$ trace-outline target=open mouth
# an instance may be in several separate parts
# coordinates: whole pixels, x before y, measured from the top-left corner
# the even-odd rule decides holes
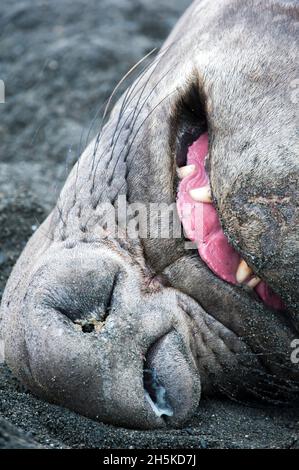
[[[214,205],[208,175],[205,168],[205,163],[208,156],[208,133],[204,132],[190,144],[186,151],[187,156],[184,163],[181,157],[177,161],[177,171],[180,181],[177,198],[177,210],[187,238],[195,243],[200,257],[213,272],[221,279],[232,284],[245,286],[255,292],[265,305],[275,310],[284,310],[285,306],[281,298],[273,292],[266,282],[258,277],[234,248],[229,243],[221,226],[217,211]]]
[[[167,395],[167,391],[164,385],[163,385],[159,376],[157,368],[152,364],[153,357],[152,357],[159,348],[159,345],[165,340],[164,335],[160,339],[153,344],[151,346],[147,352],[143,368],[143,382],[145,397],[151,408],[156,416],[160,418],[171,417],[174,413],[172,406],[170,405],[169,398]]]

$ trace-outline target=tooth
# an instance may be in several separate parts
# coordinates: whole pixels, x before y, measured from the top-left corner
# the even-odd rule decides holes
[[[191,189],[189,192],[190,195],[192,199],[199,202],[212,203],[211,189],[209,185],[203,187]]]
[[[195,165],[191,164],[190,165],[182,166],[184,167],[177,168],[177,174],[180,179],[182,179],[186,177],[191,175],[194,171],[195,169]]]
[[[252,270],[243,259],[242,259],[239,264],[236,274],[236,279],[238,283],[242,283],[251,275],[253,271]]]
[[[247,284],[247,286],[253,289],[254,288],[261,282],[261,279],[260,278],[255,276],[255,277],[252,278]]]

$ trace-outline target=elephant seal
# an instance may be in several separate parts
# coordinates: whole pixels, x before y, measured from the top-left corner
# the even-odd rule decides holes
[[[296,80],[296,37],[299,11],[297,2],[278,0],[218,0],[212,1],[200,0],[193,3],[180,20],[157,56],[149,66],[141,66],[139,75],[113,108],[109,119],[95,140],[90,143],[69,175],[55,208],[28,242],[8,281],[1,305],[1,332],[5,345],[5,358],[12,371],[32,392],[46,400],[63,405],[94,419],[127,427],[148,428],[182,425],[195,411],[202,395],[223,394],[234,399],[259,399],[265,402],[288,403],[298,400],[299,380],[298,361],[292,359],[293,346],[298,334],[298,176],[296,100],[292,99],[292,87]],[[163,236],[166,218],[171,230],[183,224],[186,236]]]

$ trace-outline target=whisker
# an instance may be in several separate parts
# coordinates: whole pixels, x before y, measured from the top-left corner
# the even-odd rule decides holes
[[[168,98],[178,90],[176,89],[174,90],[173,90],[169,93],[163,98],[162,98],[158,104],[154,106],[154,107],[148,114],[141,123],[136,132],[135,135],[134,135],[127,152],[126,156],[128,156],[132,147],[133,144],[140,130],[144,124],[157,108]],[[132,161],[132,160],[133,159],[129,160]]]
[[[151,55],[157,50],[154,48],[137,62],[122,78],[115,87],[109,97],[97,111],[93,119],[86,138],[86,146],[87,146],[92,130],[98,117],[103,109],[104,109],[99,128],[96,138],[93,153],[92,163],[91,167],[90,174],[92,174],[94,168],[94,164],[97,151],[100,140],[104,122],[113,98],[119,88],[126,79]],[[83,130],[82,132],[79,147],[79,154],[76,171],[75,184],[74,205],[77,198],[77,186],[79,171],[80,162],[82,147],[82,140]],[[130,88],[126,91],[129,92]]]
[[[151,55],[156,51],[156,48],[154,48],[136,63],[124,76],[118,83],[112,92],[109,98],[105,108],[103,116],[103,120],[104,120],[107,114],[112,99],[119,88],[122,84],[133,72],[133,71]]]
[[[164,101],[176,91],[176,90],[177,89],[173,90],[169,93],[155,105],[144,119],[135,133],[131,142],[127,155],[128,155],[129,151],[135,140],[140,130],[146,121]],[[121,188],[115,193],[119,194],[125,183],[121,186]],[[94,177],[93,184],[95,184],[95,178],[96,172],[94,172]],[[112,205],[115,201],[115,199],[111,201]],[[86,226],[91,218],[91,217],[88,220]],[[121,153],[124,149],[124,146],[121,151]],[[99,201],[101,196],[100,195],[98,199]],[[95,204],[98,205],[98,202]]]

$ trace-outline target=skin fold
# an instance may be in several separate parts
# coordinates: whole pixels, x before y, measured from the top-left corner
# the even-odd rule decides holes
[[[193,3],[183,16],[150,66],[141,68],[136,80],[116,104],[99,136],[88,146],[69,175],[55,208],[29,241],[12,272],[2,299],[0,328],[5,344],[5,359],[14,373],[32,392],[46,400],[60,404],[92,418],[117,425],[140,428],[151,428],[182,425],[196,411],[202,395],[223,394],[234,399],[257,399],[263,402],[286,403],[298,400],[299,368],[291,359],[292,341],[298,337],[298,158],[296,104],[292,97],[292,82],[297,79],[295,37],[298,24],[298,3],[289,1],[200,0]],[[123,233],[121,217],[117,220],[119,235],[115,237],[105,228],[105,202],[117,206],[121,194],[129,204],[141,202],[150,209],[152,203],[174,204],[176,200],[178,180],[176,175],[178,136],[189,120],[198,122],[198,132],[209,132],[209,154],[207,165],[213,200],[226,236],[257,275],[267,282],[286,304],[286,312],[271,311],[245,287],[228,284],[212,273],[194,250],[185,250],[185,238],[128,238]],[[172,416],[157,416],[145,395],[143,376],[145,368],[154,369],[172,410]],[[190,117],[186,104],[191,89],[195,90],[198,115]],[[132,212],[128,219],[133,224],[137,216]]]

